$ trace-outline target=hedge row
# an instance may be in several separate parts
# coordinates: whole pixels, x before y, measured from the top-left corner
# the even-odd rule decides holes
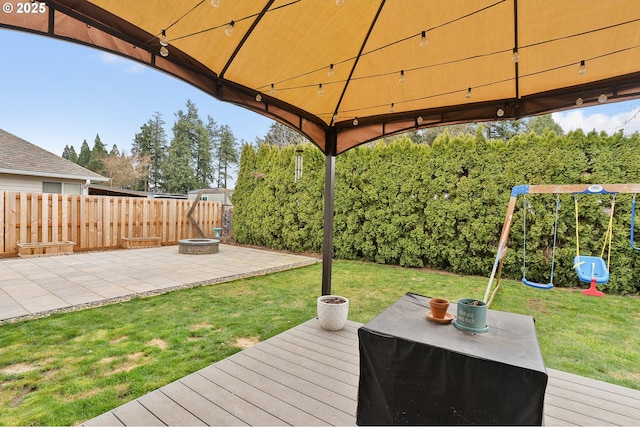
[[[334,256],[343,259],[360,259],[409,267],[428,267],[468,275],[490,275],[511,189],[519,184],[640,183],[640,137],[576,132],[561,137],[553,133],[519,135],[509,141],[489,140],[480,132],[450,138],[445,132],[432,146],[416,144],[404,137],[370,146],[358,147],[336,157]],[[234,194],[234,239],[239,242],[295,251],[322,252],[323,234],[324,155],[312,145],[280,148],[262,144],[258,150],[248,145],[243,148],[237,185]],[[528,195],[526,257],[527,278],[547,284],[550,275],[553,241],[555,195]],[[640,255],[629,243],[631,195],[616,195],[615,217],[611,259],[611,279],[605,287],[608,293],[637,293],[640,288]],[[580,284],[572,267],[576,246],[574,197],[563,194],[561,201],[554,280],[555,286],[576,286]],[[579,196],[580,216],[580,254],[600,256],[612,196]],[[521,198],[515,213],[503,269],[503,277],[521,278],[523,268],[523,211]],[[296,150],[301,150],[304,161],[302,178],[294,182]]]

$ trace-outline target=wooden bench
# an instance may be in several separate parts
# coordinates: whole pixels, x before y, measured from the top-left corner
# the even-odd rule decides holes
[[[128,238],[122,237],[121,247],[127,249],[138,248],[142,248],[161,247],[161,237],[132,237]]]
[[[61,242],[43,242],[21,243],[17,243],[18,256],[22,257],[49,256],[67,254],[72,254],[75,243],[70,241],[63,241]]]

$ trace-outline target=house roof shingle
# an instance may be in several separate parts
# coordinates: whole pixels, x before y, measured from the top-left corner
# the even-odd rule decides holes
[[[52,153],[41,148],[27,141],[5,131],[0,128],[0,173],[72,179],[80,179],[96,181],[108,181],[108,179],[96,173]]]

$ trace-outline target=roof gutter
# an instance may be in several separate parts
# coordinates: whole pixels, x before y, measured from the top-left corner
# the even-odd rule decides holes
[[[43,172],[34,171],[18,170],[0,168],[0,173],[17,175],[28,176],[34,176],[51,178],[70,179],[76,180],[99,181],[109,181],[109,179],[96,174],[96,176],[85,176],[62,174],[58,174]]]

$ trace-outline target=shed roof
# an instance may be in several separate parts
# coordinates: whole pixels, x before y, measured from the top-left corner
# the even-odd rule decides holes
[[[0,128],[0,173],[69,179],[100,181],[108,181],[108,179],[96,173],[54,154],[37,146]]]

